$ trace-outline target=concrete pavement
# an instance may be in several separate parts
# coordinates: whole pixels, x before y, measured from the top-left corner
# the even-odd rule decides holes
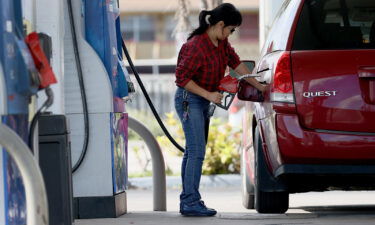
[[[214,217],[183,217],[178,214],[174,212],[133,212],[135,213],[130,213],[117,219],[107,219],[84,221],[79,221],[75,224],[80,225],[120,225],[131,224],[154,225],[177,225],[186,225],[199,224],[206,225],[210,224],[221,225],[225,225],[232,224],[230,225],[269,224],[279,224],[281,220],[288,221],[288,218],[296,218],[302,223],[305,218],[312,217],[310,216],[297,213],[292,215],[285,215],[281,216],[277,215],[273,216],[254,217],[255,214],[248,214],[228,213],[220,214]]]
[[[120,218],[116,219],[97,220],[86,223],[77,222],[77,225],[125,225],[129,224],[142,225],[190,225],[194,224],[207,225],[374,225],[374,217],[365,219],[363,215],[353,215],[351,214],[338,216],[319,214],[310,214],[298,211],[298,210],[281,216],[279,215],[261,215],[253,213],[244,214],[236,213],[226,213],[220,214],[214,217],[206,218],[182,217],[175,213],[166,213],[156,212],[152,213],[148,212],[137,212],[128,214]]]
[[[167,212],[152,212],[152,194],[151,190],[128,190],[128,213],[118,218],[112,219],[101,219],[77,220],[75,225],[125,225],[129,224],[144,225],[190,225],[194,224],[209,225],[245,225],[300,225],[304,224],[323,225],[371,225],[375,224],[375,192],[362,192],[358,191],[354,192],[335,191],[329,192],[316,192],[290,195],[290,208],[286,214],[259,214],[255,212],[257,211],[244,209],[241,204],[241,197],[238,187],[230,188],[211,188],[202,190],[202,196],[207,205],[218,210],[218,215],[214,217],[204,218],[194,218],[181,216],[178,212],[178,202],[179,190],[168,190],[167,197]]]

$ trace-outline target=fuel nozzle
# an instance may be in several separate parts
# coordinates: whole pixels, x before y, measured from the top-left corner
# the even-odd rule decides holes
[[[246,74],[244,75],[236,78],[229,75],[226,76],[221,80],[218,88],[219,92],[223,94],[223,98],[221,103],[216,105],[212,103],[211,104],[209,110],[209,115],[212,116],[216,106],[217,106],[225,110],[228,110],[234,99],[234,98],[238,91],[238,87],[239,81],[246,78],[255,77],[259,77],[259,75],[253,74]]]
[[[208,114],[209,117],[213,116],[215,110],[217,106],[225,110],[228,110],[230,106],[233,101],[236,94],[238,90],[238,84],[239,80],[236,80],[238,79],[230,76],[231,75],[226,75],[220,82],[220,84],[218,88],[220,93],[223,94],[223,98],[221,103],[220,104],[216,103],[217,104],[212,103],[209,105]]]
[[[226,75],[220,82],[220,84],[218,88],[219,90],[219,92],[223,94],[223,98],[221,103],[219,104],[215,104],[219,107],[223,109],[228,110],[230,106],[233,101],[236,94],[238,90],[238,84],[239,80],[237,78]]]

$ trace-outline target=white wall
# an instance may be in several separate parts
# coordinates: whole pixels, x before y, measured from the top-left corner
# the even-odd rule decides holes
[[[36,12],[36,0],[22,0],[22,5],[23,17],[32,24],[35,24],[36,20],[35,14]]]
[[[259,29],[259,36],[260,43],[259,44],[260,48],[262,48],[273,21],[277,13],[284,1],[285,0],[261,0],[259,4],[259,24],[260,22]]]

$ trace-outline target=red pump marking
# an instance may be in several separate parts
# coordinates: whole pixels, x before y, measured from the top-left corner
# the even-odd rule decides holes
[[[39,87],[41,89],[45,88],[52,84],[57,83],[57,81],[54,73],[49,63],[47,58],[40,45],[38,34],[34,32],[28,35],[25,39],[26,44],[27,44],[33,58],[33,60],[38,71],[41,77],[41,83]]]

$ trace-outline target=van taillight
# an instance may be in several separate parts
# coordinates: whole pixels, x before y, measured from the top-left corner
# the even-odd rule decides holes
[[[284,52],[279,59],[276,67],[271,88],[271,101],[275,102],[294,103],[293,86],[291,70],[291,61],[290,52]]]

